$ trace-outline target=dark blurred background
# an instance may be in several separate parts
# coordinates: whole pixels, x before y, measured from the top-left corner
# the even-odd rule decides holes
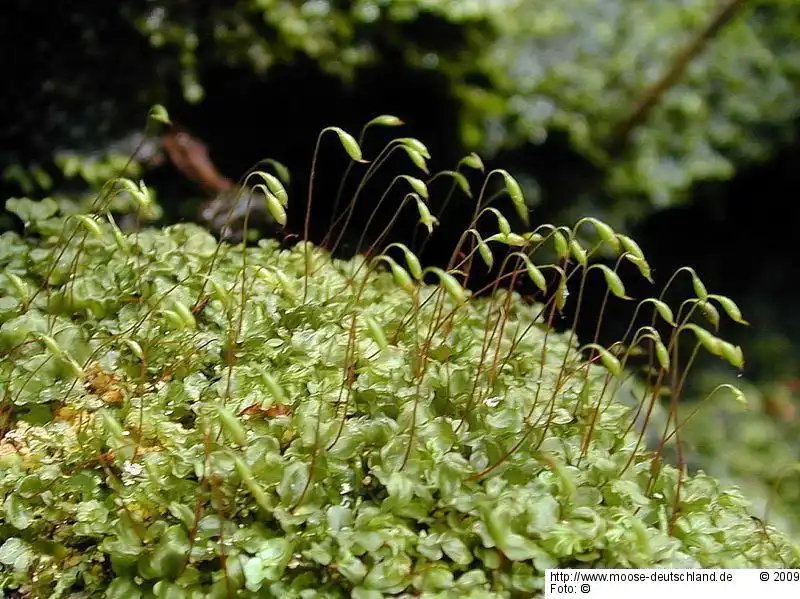
[[[593,0],[462,2],[419,0],[234,0],[123,0],[112,3],[80,1],[59,5],[5,0],[0,21],[0,58],[5,72],[0,117],[0,184],[2,197],[90,198],[106,179],[117,174],[137,147],[142,151],[128,173],[144,177],[156,192],[162,212],[153,216],[158,224],[198,218],[198,207],[215,195],[182,173],[159,149],[159,130],[145,127],[145,115],[155,102],[167,107],[171,120],[203,145],[220,174],[235,181],[260,159],[271,156],[291,170],[289,232],[301,232],[309,169],[317,133],[332,124],[356,134],[364,123],[378,114],[395,114],[408,124],[400,132],[375,129],[363,148],[373,156],[392,135],[416,136],[429,146],[434,170],[452,168],[467,152],[477,151],[490,167],[507,168],[523,185],[534,223],[572,224],[582,216],[596,216],[638,240],[661,283],[679,266],[694,266],[711,291],[736,298],[751,327],[723,325],[722,335],[743,346],[748,362],[741,382],[754,406],[747,415],[713,401],[687,439],[694,465],[739,483],[763,507],[778,487],[776,514],[800,535],[800,476],[781,477],[800,457],[800,383],[800,295],[797,241],[800,156],[797,139],[800,110],[800,5],[790,0]],[[347,159],[329,138],[322,145],[312,228],[318,239],[327,228],[336,188]],[[425,257],[430,262],[445,262],[471,211],[455,207]],[[737,376],[710,360],[702,365],[687,399],[700,399],[717,384]],[[579,333],[590,338],[603,287],[592,286]],[[607,328],[611,331],[626,327],[630,309],[614,303]],[[394,237],[413,237],[413,223],[405,218]],[[8,213],[1,214],[0,230],[18,226]],[[652,292],[634,282],[630,293],[641,298]],[[353,226],[356,232],[366,217],[359,211]]]

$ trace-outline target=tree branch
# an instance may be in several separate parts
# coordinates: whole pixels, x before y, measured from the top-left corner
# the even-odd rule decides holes
[[[612,156],[621,154],[626,148],[632,131],[646,120],[650,112],[658,103],[666,92],[677,83],[688,65],[720,31],[733,17],[746,0],[728,0],[724,5],[720,6],[705,28],[699,31],[679,52],[669,68],[662,77],[646,90],[628,117],[617,126],[610,139],[607,149]]]

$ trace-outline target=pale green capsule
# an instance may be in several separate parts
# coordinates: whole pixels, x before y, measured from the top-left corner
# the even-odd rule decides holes
[[[529,256],[521,252],[515,252],[512,256],[517,256],[522,259],[525,264],[527,273],[532,282],[543,292],[546,292],[547,288],[546,280],[540,269],[534,265]]]
[[[144,360],[144,353],[139,343],[131,339],[125,338],[121,340],[131,351],[131,352],[141,360]]]
[[[617,297],[621,299],[632,299],[626,295],[626,291],[623,282],[617,273],[607,266],[603,264],[594,264],[589,268],[599,268],[602,272],[609,290]]]
[[[511,233],[511,229],[510,225],[508,221],[500,211],[492,207],[488,207],[483,210],[488,211],[493,213],[496,217],[499,231],[501,235],[508,235]]]
[[[140,196],[144,201],[144,206],[148,206],[152,203],[150,197],[149,190],[145,184],[144,180],[139,180],[139,192]]]
[[[260,374],[268,390],[275,400],[282,404],[287,404],[285,392],[276,379],[270,373],[263,369],[262,369]]]
[[[413,292],[414,286],[412,280],[407,271],[396,263],[390,265],[395,283],[407,291]]]
[[[111,227],[115,242],[120,250],[125,253],[129,253],[130,247],[127,238],[116,223],[111,213],[107,213],[106,217]]]
[[[36,336],[54,356],[61,357],[64,353],[61,347],[57,343],[54,338],[48,335],[40,333],[36,333]]]
[[[288,169],[285,165],[278,161],[273,159],[265,159],[261,161],[264,164],[270,164],[273,168],[279,179],[287,186],[290,182],[290,173]]]
[[[297,296],[297,292],[292,281],[280,270],[276,270],[272,272],[274,272],[275,276],[278,280],[280,286],[283,291],[288,297],[295,300]]]
[[[107,409],[101,409],[100,413],[105,429],[115,441],[127,443],[129,441],[126,437],[124,430],[120,424]]]
[[[565,237],[561,232],[556,230],[552,234],[555,250],[559,258],[564,258],[568,257],[570,252],[568,243]]]
[[[430,199],[429,198],[429,193],[426,184],[421,180],[417,178],[411,176],[405,175],[400,175],[399,177],[407,181],[411,186],[415,193],[426,200]]]
[[[140,194],[140,190],[136,184],[128,178],[121,177],[112,181],[132,195]]]
[[[17,275],[13,273],[6,273],[6,276],[18,292],[23,302],[27,304],[30,296],[28,286],[26,282]]]
[[[427,165],[426,160],[423,155],[412,148],[408,146],[402,145],[398,147],[403,149],[409,157],[412,162],[416,166],[425,173],[429,175],[429,170]]]
[[[639,336],[637,331],[637,339],[639,342],[643,339],[647,338],[653,342],[655,349],[656,357],[662,369],[666,371],[669,370],[670,361],[669,354],[666,347],[663,343],[658,331],[652,327],[648,326],[642,328],[638,331],[646,331],[645,333]]]
[[[592,349],[597,352],[602,363],[608,371],[612,373],[615,377],[619,377],[622,373],[622,369],[620,361],[609,351],[604,347],[598,344],[592,343],[583,347],[583,349]]]
[[[740,346],[736,346],[724,340],[720,340],[720,344],[722,356],[732,365],[740,370],[744,370],[744,359],[743,352]]]
[[[149,207],[151,203],[149,195],[146,191],[146,187],[144,188],[145,192],[132,181],[126,178],[118,178],[113,181],[130,194],[141,208],[145,208]]]
[[[426,146],[422,142],[415,138],[398,138],[392,141],[396,143],[407,146],[411,148],[422,155],[425,159],[431,159],[431,156]]]
[[[732,393],[734,400],[745,408],[748,408],[748,402],[746,396],[739,388],[727,383],[718,385],[709,393],[705,397],[702,401],[710,399],[714,394],[723,389],[727,389]]]
[[[554,473],[561,483],[563,495],[568,498],[573,496],[576,490],[576,485],[572,477],[565,466],[561,464],[558,457],[549,453],[543,452],[539,454],[539,458],[548,465],[549,469]]]
[[[570,251],[573,256],[576,260],[581,266],[586,267],[588,262],[587,255],[585,251],[578,242],[578,241],[572,238],[569,242]]]
[[[271,513],[274,507],[270,501],[268,496],[258,483],[255,478],[251,470],[241,457],[234,455],[233,457],[236,471],[240,478],[259,506],[266,511]]]
[[[693,287],[696,294],[698,298],[703,299],[707,299],[708,293],[705,286],[700,279],[700,278],[693,273]]]
[[[722,340],[712,334],[706,330],[692,323],[688,323],[682,327],[693,331],[698,340],[705,349],[713,355],[719,356],[723,356]]]
[[[617,237],[613,229],[609,225],[598,219],[591,217],[586,217],[581,219],[574,229],[575,231],[584,222],[590,222],[594,227],[602,241],[611,246],[614,251],[618,253],[620,249],[620,241]]]
[[[160,310],[160,314],[164,315],[169,324],[170,328],[177,330],[183,330],[186,326],[186,322],[183,317],[176,312],[168,309],[163,309],[165,310]]]
[[[446,175],[452,177],[456,183],[462,191],[467,197],[471,198],[473,197],[471,189],[468,181],[466,177],[461,173],[456,171],[449,170],[440,171],[437,175]]]
[[[230,305],[231,302],[229,293],[227,291],[216,279],[211,277],[207,277],[218,299],[222,302],[223,306],[227,309]]]
[[[467,156],[463,158],[459,161],[459,164],[463,164],[468,167],[477,170],[482,171],[486,170],[484,164],[481,158],[476,153],[472,152]]]
[[[247,446],[247,435],[246,431],[234,413],[227,408],[218,404],[212,404],[219,417],[220,423],[227,437],[232,441],[241,446]]]
[[[669,370],[670,366],[670,359],[668,351],[661,339],[656,339],[654,340],[656,356],[660,366],[665,371]]]
[[[36,337],[41,341],[53,356],[64,361],[69,365],[76,377],[81,377],[85,376],[85,373],[79,364],[75,360],[75,359],[62,349],[52,337],[41,333],[35,333]]]
[[[183,321],[185,328],[193,329],[197,328],[196,320],[190,309],[184,304],[175,300],[172,304],[172,309],[180,318]]]
[[[381,126],[392,127],[401,126],[405,123],[399,118],[393,115],[384,114],[373,118],[365,125],[364,129],[365,129],[371,126]]]
[[[544,240],[544,236],[539,233],[533,232],[528,232],[520,235],[525,239],[527,244],[534,244],[542,242]]]
[[[351,159],[357,162],[362,162],[362,152],[358,143],[354,137],[339,127],[329,127],[325,129],[335,132],[338,137],[341,144]]]
[[[280,203],[284,207],[288,205],[288,194],[284,186],[278,178],[268,173],[261,171],[257,171],[253,174],[262,178],[266,184],[269,191]]]
[[[506,189],[519,216],[522,221],[526,226],[529,225],[529,217],[528,210],[521,187],[518,183],[508,172],[503,169],[499,169],[495,172],[499,172],[504,179],[505,183]]]
[[[705,286],[699,277],[694,269],[690,267],[683,267],[678,271],[683,270],[689,272],[692,278],[692,284],[695,294],[697,298],[703,300],[707,300],[709,295],[707,290]]]
[[[437,267],[428,267],[425,272],[434,272],[438,277],[442,286],[451,298],[455,300],[459,304],[464,304],[467,300],[467,293],[454,276]]]
[[[387,246],[387,249],[391,247],[399,247],[404,253],[408,269],[413,277],[418,281],[422,279],[422,269],[420,261],[414,253],[404,244],[396,242]]]
[[[707,300],[702,301],[698,302],[700,309],[703,314],[707,319],[715,328],[719,327],[720,320],[720,316],[719,312],[716,307]]]
[[[415,288],[413,281],[407,271],[396,263],[391,257],[390,257],[383,254],[376,257],[376,261],[381,260],[387,262],[390,266],[395,283],[400,287],[410,293],[413,293]]]
[[[709,294],[708,299],[714,299],[719,302],[728,316],[737,323],[745,325],[750,325],[743,317],[738,305],[731,299],[725,296],[714,294]]]
[[[618,239],[625,251],[632,255],[639,260],[646,262],[644,254],[639,246],[633,239],[626,235],[622,234],[616,234],[617,239]]]
[[[473,233],[473,234],[476,239],[478,250],[481,257],[489,269],[491,269],[493,265],[494,261],[492,253],[488,245],[484,241],[481,237],[478,231],[474,229],[470,229],[469,232]]]
[[[285,210],[279,199],[275,197],[272,193],[265,193],[265,200],[268,211],[274,220],[281,226],[285,226],[287,222],[287,215]]]
[[[566,302],[569,295],[569,292],[567,287],[565,278],[562,277],[560,280],[556,290],[555,299],[555,305],[559,312],[563,311],[564,307],[566,306]]]
[[[426,226],[429,232],[432,233],[433,229],[438,223],[438,219],[432,216],[426,204],[420,199],[416,197],[416,202],[418,211],[420,216],[419,222]]]
[[[148,115],[151,120],[158,122],[168,125],[172,124],[168,114],[167,109],[163,105],[159,104],[154,104],[150,109]]]
[[[634,264],[638,269],[643,277],[647,280],[652,283],[653,281],[651,274],[651,270],[649,264],[642,258],[640,258],[630,253],[624,254],[624,258]]]
[[[371,336],[381,350],[386,350],[389,344],[388,343],[387,338],[382,328],[379,324],[373,317],[365,315],[364,319]]]
[[[652,303],[662,319],[671,325],[676,326],[673,313],[670,307],[664,302],[655,298],[647,298],[640,303],[640,305],[644,305],[646,303]]]
[[[501,235],[500,241],[501,241],[512,247],[523,247],[528,244],[528,240],[520,234],[514,233],[513,232],[505,235]]]
[[[746,407],[748,406],[748,402],[745,394],[739,389],[733,386],[728,384],[724,384],[733,394],[736,401]]]
[[[81,223],[86,230],[90,233],[96,238],[102,238],[102,231],[100,227],[96,221],[88,216],[82,214],[72,216]]]

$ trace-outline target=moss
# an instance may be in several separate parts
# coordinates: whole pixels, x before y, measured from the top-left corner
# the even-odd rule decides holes
[[[348,280],[360,261],[340,262],[315,248],[307,301],[302,303],[304,256],[302,245],[289,252],[265,241],[256,248],[219,247],[207,232],[186,224],[167,229],[142,231],[122,253],[105,226],[102,238],[69,245],[75,278],[34,299],[23,316],[4,318],[0,339],[7,354],[3,362],[5,393],[21,411],[4,441],[2,574],[7,585],[28,584],[35,596],[76,577],[96,593],[111,583],[116,596],[161,596],[176,584],[189,596],[204,589],[225,597],[226,585],[288,598],[313,588],[322,596],[344,596],[354,589],[392,593],[416,588],[433,596],[503,597],[540,589],[544,568],[570,565],[708,567],[774,567],[800,563],[797,550],[773,530],[766,537],[740,494],[701,474],[685,480],[674,532],[667,530],[677,473],[667,467],[647,496],[651,456],[633,449],[636,438],[617,439],[627,425],[628,410],[611,402],[598,418],[590,452],[580,460],[581,446],[605,372],[599,366],[559,383],[563,369],[579,369],[584,361],[567,338],[533,326],[491,383],[481,376],[476,394],[471,380],[481,368],[486,310],[496,310],[504,298],[475,300],[455,313],[448,329],[436,332],[424,377],[414,377],[421,345],[436,316],[435,300],[404,325],[412,298],[385,273],[370,275],[355,314],[352,308],[353,283]],[[513,297],[499,346],[509,348],[513,332],[536,322],[537,309]],[[29,251],[3,257],[4,267],[35,279],[37,250],[48,243],[12,240]],[[527,412],[538,424],[514,456],[486,477],[469,479],[497,460],[522,437]],[[65,355],[90,355],[95,367],[81,379],[65,374]],[[39,343],[19,343],[33,331],[49,331],[64,353],[54,357]],[[202,311],[184,319],[194,297],[204,296],[204,284],[211,295]],[[391,342],[382,350],[368,321],[376,323]],[[437,296],[437,287],[420,288],[420,303]],[[237,313],[244,271],[245,312]],[[203,275],[213,257],[212,285]],[[618,475],[633,452],[633,467]],[[546,343],[548,350],[543,364],[538,355]]]
[[[566,279],[589,271],[597,245],[584,248],[574,229],[545,227],[526,234],[512,233],[500,213],[492,213],[500,232],[484,238],[475,230],[473,252],[490,264],[500,247],[525,250],[512,276],[525,275],[548,291],[542,272],[558,273],[554,290],[535,304],[508,290],[475,298],[460,284],[470,265],[423,269],[408,247],[392,243],[382,255],[341,260],[305,241],[288,250],[268,239],[250,247],[219,242],[199,226],[182,225],[123,234],[110,220],[101,197],[91,215],[61,214],[58,205],[18,200],[7,207],[25,221],[27,234],[0,236],[0,378],[4,435],[0,443],[0,583],[34,598],[77,590],[92,597],[277,597],[524,597],[541,594],[546,567],[799,567],[800,551],[784,535],[752,518],[743,495],[703,474],[683,475],[642,446],[630,408],[616,400],[631,349],[579,346],[573,332],[556,333],[550,324],[567,300]],[[740,351],[714,335],[652,298],[646,301],[675,330],[668,346],[684,331],[693,331],[698,345],[739,365]],[[630,345],[648,343],[657,383],[646,383],[643,397],[659,395],[671,359],[655,327],[638,329]],[[598,237],[649,276],[647,264],[635,242],[594,220]],[[417,194],[421,220],[432,229],[439,222],[426,208],[427,184],[406,176]],[[559,263],[537,266],[530,258],[539,244],[553,240]],[[110,189],[125,190],[142,206],[150,204],[146,186],[118,180]],[[625,287],[613,269],[601,268],[611,294],[625,298]],[[524,204],[515,182],[506,171],[495,171],[516,203]],[[707,316],[711,298],[696,273],[689,270]],[[276,202],[285,207],[280,180],[263,176]],[[362,158],[354,139],[336,129],[350,157]],[[719,301],[729,316],[741,319],[731,301]]]

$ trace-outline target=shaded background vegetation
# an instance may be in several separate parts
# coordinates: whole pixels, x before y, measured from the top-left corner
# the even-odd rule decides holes
[[[657,277],[685,264],[695,267],[712,290],[736,298],[753,327],[722,332],[744,346],[753,411],[746,415],[710,404],[688,443],[695,452],[694,465],[742,483],[754,498],[764,498],[782,481],[776,511],[800,533],[800,514],[786,507],[800,503],[800,475],[781,476],[799,457],[796,383],[800,362],[800,288],[795,237],[800,210],[794,198],[800,164],[796,138],[800,111],[800,6],[790,0],[717,1],[713,0],[560,0],[438,1],[434,0],[288,1],[284,0],[75,2],[56,8],[22,0],[6,0],[0,36],[6,86],[0,128],[1,196],[84,196],[123,165],[141,137],[143,117],[154,102],[166,104],[173,120],[204,141],[220,171],[235,180],[263,156],[282,160],[292,171],[294,200],[304,195],[314,138],[322,127],[336,123],[354,132],[376,113],[395,113],[408,123],[408,133],[427,142],[438,168],[448,168],[469,150],[508,169],[524,183],[535,222],[570,222],[581,216],[596,216],[634,235],[650,258]],[[146,175],[164,207],[163,222],[194,218],[203,193],[165,161]],[[321,214],[314,226],[323,231],[340,167],[335,156],[326,161],[318,185]],[[699,50],[658,94],[650,93],[693,41]],[[709,370],[690,395],[699,398],[720,379],[732,375]],[[628,314],[621,307],[609,326],[625,326]],[[727,7],[730,11],[706,37],[701,34]],[[290,213],[290,229],[297,230],[302,214]],[[650,110],[636,112],[652,96]]]

